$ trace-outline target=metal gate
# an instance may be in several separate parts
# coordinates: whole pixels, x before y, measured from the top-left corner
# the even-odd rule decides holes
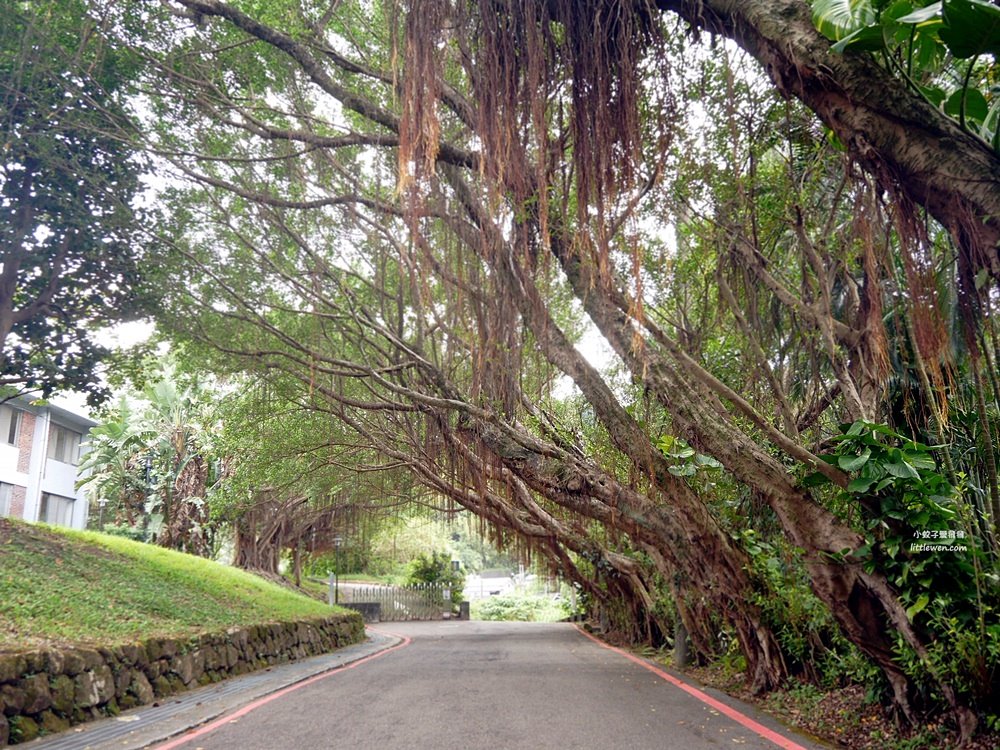
[[[446,612],[451,612],[450,590],[442,584],[421,584],[410,586],[357,585],[353,583],[349,586],[341,585],[339,591],[340,604],[379,604],[379,619],[384,622],[415,620],[435,620],[442,619]]]

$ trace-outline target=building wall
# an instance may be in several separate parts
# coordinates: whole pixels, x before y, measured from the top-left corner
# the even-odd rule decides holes
[[[37,408],[26,405],[14,404],[21,412],[17,445],[0,444],[0,481],[12,485],[8,515],[30,521],[41,520],[43,493],[72,499],[72,510],[64,520],[72,528],[84,528],[89,514],[88,502],[84,493],[75,487],[78,476],[78,466],[48,458],[49,430],[53,422],[51,410],[47,407]],[[91,421],[59,409],[57,413],[68,415],[54,421],[85,437]]]
[[[26,493],[26,488],[22,486],[14,485],[11,498],[10,515],[11,517],[24,519]]]
[[[30,467],[31,450],[36,422],[36,416],[26,411],[20,410],[20,423],[16,446],[0,442],[0,481],[12,485],[9,512],[10,517],[26,518],[27,488],[31,482]]]
[[[21,411],[21,422],[17,448],[18,452],[17,471],[23,473],[29,473],[33,447],[38,416],[28,411]]]

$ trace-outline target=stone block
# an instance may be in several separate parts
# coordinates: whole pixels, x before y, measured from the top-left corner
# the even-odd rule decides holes
[[[194,670],[193,659],[191,653],[186,653],[175,657],[171,663],[171,672],[179,677],[184,684],[192,683]]]
[[[46,661],[46,666],[44,671],[47,672],[50,677],[64,674],[65,668],[65,663],[66,659],[63,651],[56,649],[49,649],[45,651]]]
[[[70,722],[68,718],[61,716],[50,710],[46,710],[39,717],[40,730],[45,734],[53,734],[65,731],[70,728]]]
[[[205,671],[206,661],[205,654],[200,648],[189,653],[190,654],[192,665],[192,679],[197,681]]]
[[[135,643],[131,644],[126,644],[122,646],[122,651],[125,662],[130,665],[134,666],[143,667],[149,663],[148,656],[144,645],[140,643]]]
[[[75,684],[73,679],[65,675],[58,675],[50,679],[50,691],[52,698],[52,707],[57,711],[65,715],[70,715],[74,706],[75,692]]]
[[[158,660],[151,662],[145,670],[147,675],[152,680],[159,676],[167,673],[170,668],[170,661],[163,659],[158,659]]]
[[[77,651],[83,657],[87,670],[93,670],[106,665],[106,660],[97,650],[84,648]]]
[[[37,714],[51,707],[52,701],[47,674],[37,674],[30,677],[25,678],[19,683],[24,692],[25,698],[23,709],[24,714]]]
[[[10,727],[6,716],[0,713],[0,747],[4,746],[9,742],[10,736]]]
[[[115,686],[114,678],[108,665],[102,665],[95,669],[84,672],[77,676],[75,680],[75,700],[77,707],[88,708],[100,705],[107,702],[114,697]]]
[[[20,686],[12,684],[0,685],[0,704],[2,704],[2,709],[1,713],[7,716],[13,716],[22,713],[26,700],[25,692]]]
[[[86,661],[82,653],[77,650],[73,649],[71,650],[63,651],[64,663],[63,673],[68,676],[75,677],[86,670],[87,666]]]
[[[118,697],[124,695],[127,691],[131,683],[132,675],[132,670],[127,666],[120,666],[115,674],[114,672],[115,696]]]
[[[47,666],[47,657],[44,651],[31,651],[23,654],[25,662],[25,667],[24,672],[28,674],[33,674],[44,671]]]
[[[165,676],[161,674],[152,681],[152,686],[157,697],[163,697],[172,694],[173,690],[171,683]]]
[[[148,704],[153,702],[155,695],[153,687],[142,671],[138,670],[133,670],[129,692],[133,695],[138,703],[143,705]]]
[[[0,684],[13,682],[18,679],[24,674],[26,665],[23,655],[19,654],[0,654]]]
[[[18,742],[28,742],[38,737],[40,733],[40,725],[33,719],[26,716],[20,716],[11,720],[12,733]]]

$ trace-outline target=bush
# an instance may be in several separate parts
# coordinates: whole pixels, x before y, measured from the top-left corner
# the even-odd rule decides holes
[[[105,524],[100,533],[126,538],[134,541],[147,543],[151,541],[151,533],[146,529],[139,528],[128,526],[122,526],[109,524]]]
[[[464,593],[465,575],[461,571],[453,569],[450,555],[442,552],[434,552],[429,556],[421,554],[411,562],[407,581],[407,585],[415,585],[427,583],[441,584],[450,589],[451,595],[450,600],[453,606],[457,606],[462,602]]]
[[[471,608],[471,619],[497,621],[553,622],[567,618],[571,614],[564,602],[554,600],[550,597],[513,594],[501,595],[474,601]]]

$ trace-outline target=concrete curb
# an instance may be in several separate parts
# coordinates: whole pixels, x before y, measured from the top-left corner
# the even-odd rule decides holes
[[[26,750],[138,750],[163,742],[233,711],[246,704],[311,678],[373,656],[400,644],[403,639],[368,629],[368,641],[324,655],[280,665],[172,696],[160,702],[125,711],[118,716],[78,725],[63,733],[37,739],[17,746]]]

